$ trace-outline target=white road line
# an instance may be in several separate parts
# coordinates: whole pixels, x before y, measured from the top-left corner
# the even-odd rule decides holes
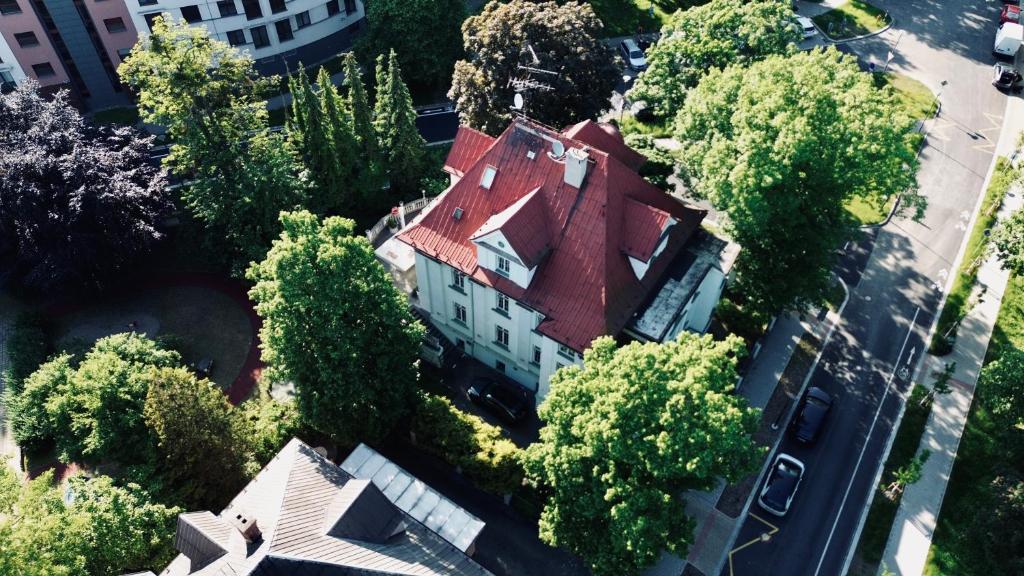
[[[870,440],[893,381],[900,366],[900,360],[915,326],[917,318],[920,312],[920,307],[917,307],[907,334],[898,354],[891,374],[886,383],[886,387],[866,436],[857,461],[833,524],[831,528],[821,556],[817,565],[814,575],[818,576],[825,558],[828,552],[829,546],[842,514],[845,505]]]

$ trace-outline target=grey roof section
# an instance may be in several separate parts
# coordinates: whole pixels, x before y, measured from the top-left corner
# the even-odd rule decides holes
[[[225,554],[197,569],[184,554],[180,555],[162,572],[162,576],[241,576],[289,574],[298,576],[321,575],[486,576],[491,574],[440,536],[392,504],[377,487],[357,480],[303,443],[294,438],[231,503],[218,517],[199,515],[204,535],[215,526],[229,526]],[[242,510],[262,530],[262,537],[247,545],[240,532],[223,519],[237,512]],[[371,516],[379,511],[385,520]],[[188,514],[191,526],[198,523]],[[219,521],[216,525],[209,522],[209,517]]]
[[[734,244],[701,230],[668,267],[657,290],[653,292],[653,296],[636,314],[626,329],[628,333],[644,340],[655,342],[663,342],[678,317],[693,297],[696,290],[712,268],[717,268],[727,275],[738,253],[738,247]]]
[[[177,520],[177,529],[175,537],[175,548],[190,559],[191,565],[195,568],[203,567],[226,554],[230,546],[232,526],[207,511],[180,514]]]
[[[366,445],[361,443],[341,464],[341,468],[357,478],[371,480],[389,500],[402,510],[462,551],[469,549],[485,526],[484,522],[467,512]]]

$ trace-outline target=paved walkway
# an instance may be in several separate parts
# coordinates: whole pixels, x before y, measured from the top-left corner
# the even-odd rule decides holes
[[[931,374],[942,369],[945,363],[957,362],[950,394],[936,395],[919,449],[929,449],[931,454],[924,466],[920,481],[905,488],[883,557],[883,566],[899,576],[919,576],[923,572],[947,485],[970,408],[976,384],[999,311],[1002,298],[1009,276],[993,253],[979,268],[977,285],[988,288],[979,303],[970,310],[958,329],[958,336],[951,355],[939,358],[929,356],[918,377],[930,386],[934,379]],[[1007,118],[996,154],[1009,156],[1024,125],[1024,100],[1013,98],[1007,110]],[[1023,190],[1017,186],[1005,197],[997,218],[1002,220],[1024,205]]]
[[[6,344],[7,340],[11,333],[16,318],[21,308],[20,304],[5,294],[0,293],[0,398],[1,400],[5,389],[5,384],[3,375],[7,368],[8,362]],[[11,456],[10,464],[20,471],[20,452],[11,435],[6,416],[6,410],[2,401],[0,401],[0,456],[5,455]]]

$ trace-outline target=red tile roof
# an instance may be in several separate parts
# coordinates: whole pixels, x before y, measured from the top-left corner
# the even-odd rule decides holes
[[[613,125],[587,120],[569,127],[564,132],[566,137],[588,144],[594,148],[601,150],[617,159],[632,170],[638,170],[646,161],[646,157],[627,146],[619,130]]]
[[[625,208],[624,216],[625,226],[625,233],[622,237],[622,249],[625,254],[645,262],[650,259],[658,245],[663,231],[672,216],[665,211],[629,198],[624,202]]]
[[[494,143],[495,139],[488,135],[467,127],[460,126],[444,167],[446,171],[461,178],[465,173],[488,148]]]
[[[550,248],[550,235],[547,223],[546,207],[538,187],[501,212],[489,218],[471,239],[479,239],[495,231],[500,231],[525,266],[530,269],[539,264]]]
[[[407,229],[398,237],[428,257],[447,264],[541,312],[545,317],[538,331],[581,352],[599,335],[618,335],[670,262],[698,227],[707,212],[687,207],[647,182],[619,159],[628,156],[620,150],[613,156],[594,145],[595,138],[586,143],[532,123],[515,123],[487,147],[469,145],[480,140],[475,131],[467,137],[461,127],[447,165],[465,166],[464,175],[419,222]],[[551,244],[526,290],[505,278],[478,266],[472,237],[493,216],[500,214],[532,192],[535,196],[507,218],[520,224],[506,228],[522,243],[530,232],[525,222],[537,220],[536,207],[542,208]],[[679,223],[670,228],[668,245],[641,280],[637,280],[623,251],[624,236],[637,233],[646,224],[631,221],[631,201],[670,215]],[[580,190],[563,183],[564,165],[548,156],[550,144],[536,134],[560,140],[566,149],[590,146],[587,176]],[[480,187],[481,174],[488,164],[498,169],[490,189]],[[647,222],[657,225],[656,212],[648,210]],[[456,207],[464,212],[459,220],[451,216]],[[591,138],[590,129],[574,132]],[[479,154],[474,161],[467,161],[474,151]]]

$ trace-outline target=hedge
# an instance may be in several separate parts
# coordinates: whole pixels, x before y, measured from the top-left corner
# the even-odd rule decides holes
[[[491,425],[476,416],[457,409],[447,398],[422,392],[411,427],[417,445],[425,451],[438,457],[451,465],[459,468],[482,489],[499,494],[510,494],[521,485],[523,476],[521,461],[522,450],[502,435],[500,428]]]

